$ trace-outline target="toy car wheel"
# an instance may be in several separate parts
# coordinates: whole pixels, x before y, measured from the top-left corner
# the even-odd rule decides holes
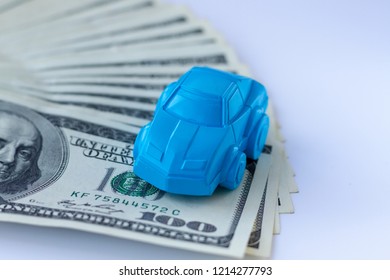
[[[260,120],[259,119],[258,123],[249,138],[246,153],[248,157],[257,160],[260,155],[262,151],[265,144],[268,132],[269,126],[269,120],[268,116],[264,114]]]
[[[242,179],[245,171],[246,165],[246,155],[242,152],[237,154],[232,163],[231,166],[227,171],[227,177],[226,181],[221,184],[224,187],[232,190],[233,189],[237,188],[241,182]]]

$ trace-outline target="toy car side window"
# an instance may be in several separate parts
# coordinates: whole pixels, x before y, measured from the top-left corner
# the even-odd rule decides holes
[[[231,123],[241,111],[243,106],[243,102],[240,91],[237,88],[232,95],[230,97],[228,101],[228,122]]]

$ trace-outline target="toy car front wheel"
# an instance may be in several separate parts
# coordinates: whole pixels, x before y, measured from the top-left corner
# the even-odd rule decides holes
[[[266,141],[269,128],[269,120],[268,116],[264,114],[255,127],[254,131],[253,131],[248,140],[248,143],[246,153],[248,157],[257,160],[260,155],[262,151]]]
[[[245,171],[246,165],[246,156],[244,153],[240,152],[235,157],[232,163],[230,168],[227,171],[227,176],[226,180],[222,183],[220,184],[224,187],[232,190],[238,187],[241,182],[242,179]]]

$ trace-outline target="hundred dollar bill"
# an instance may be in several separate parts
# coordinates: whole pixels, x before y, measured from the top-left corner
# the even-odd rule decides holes
[[[279,235],[281,231],[281,227],[280,214],[278,210],[278,203],[276,203],[275,216],[274,226],[273,233],[275,235]]]
[[[158,4],[142,8],[134,9],[124,9],[119,13],[111,13],[111,17],[97,17],[87,20],[70,20],[66,17],[61,20],[52,21],[50,25],[33,25],[28,28],[17,30],[14,32],[5,34],[5,37],[0,38],[0,41],[8,50],[11,45],[16,45],[17,50],[24,47],[18,45],[29,42],[32,48],[37,50],[42,46],[67,44],[71,42],[83,41],[100,37],[104,37],[115,34],[130,33],[135,30],[147,30],[159,26],[164,26],[184,22],[191,18],[190,14],[186,9],[170,5],[164,5]],[[93,11],[90,7],[89,12]]]
[[[3,0],[1,1],[0,2],[0,14],[1,14],[10,10],[17,7],[18,5],[22,4],[28,0]]]
[[[4,95],[4,91],[0,88],[0,94],[3,100],[19,104],[23,106],[30,106],[31,103],[45,109],[49,114],[53,112],[65,116],[63,117],[74,116],[82,116],[84,120],[98,124],[102,122],[107,122],[109,127],[110,126],[114,125],[120,129],[134,134],[138,134],[140,127],[144,126],[148,121],[143,115],[137,116],[128,116],[124,119],[123,115],[99,111],[92,108],[86,107],[75,106],[71,104],[65,104],[49,102],[45,100],[34,98],[30,96],[23,95],[16,91],[8,90],[6,92],[12,92],[12,95]]]
[[[238,62],[238,58],[232,49],[222,44],[221,45],[201,45],[194,50],[192,46],[178,47],[174,49],[152,50],[141,50],[133,54],[130,49],[128,52],[125,47],[121,48],[121,52],[104,50],[87,52],[88,54],[81,53],[64,55],[47,58],[33,59],[24,61],[25,66],[33,71],[42,70],[49,70],[77,68],[109,67],[138,66],[159,66],[163,67],[167,65],[181,66],[186,65],[190,67],[194,65],[206,65],[210,64],[223,65],[234,64]]]
[[[133,78],[137,77],[146,78],[166,78],[177,79],[187,71],[189,67],[185,65],[183,66],[169,66],[165,65],[164,67],[158,66],[149,66],[145,67],[141,66],[103,67],[74,68],[70,69],[61,69],[44,71],[44,70],[35,72],[36,76],[42,79],[55,79],[63,77],[120,77],[124,78],[128,77]],[[249,76],[249,72],[246,66],[237,63],[233,66],[231,65],[211,64],[207,64],[211,67],[222,70]]]
[[[146,30],[137,30],[127,34],[116,34],[120,31],[114,33],[114,35],[107,35],[102,38],[90,38],[86,40],[63,42],[58,45],[39,46],[30,46],[27,48],[8,46],[7,53],[26,59],[41,57],[45,57],[78,53],[86,53],[106,49],[121,49],[125,47],[128,50],[136,51],[143,48],[165,48],[169,47],[174,48],[185,43],[187,38],[187,46],[191,43],[197,44],[197,41],[202,42],[202,39],[214,43],[218,40],[221,41],[220,37],[216,36],[209,26],[202,22],[197,24],[189,23],[180,23],[175,26],[170,25]]]
[[[283,167],[282,162],[283,159],[281,146],[277,136],[277,128],[275,120],[275,113],[273,109],[272,103],[270,103],[268,108],[267,113],[270,118],[270,126],[267,138],[265,149],[272,157],[272,162],[264,190],[262,195],[260,204],[248,243],[247,254],[250,255],[262,258],[269,258],[271,254],[273,235],[275,231],[275,226],[278,221],[276,220],[277,208],[278,196],[280,185],[280,176]]]
[[[261,199],[261,203],[257,213],[253,229],[248,242],[247,254],[263,258],[269,258],[271,255],[272,245],[275,223],[275,217],[278,195],[279,183],[280,169],[281,167],[277,159],[281,156],[276,146],[266,146],[266,149],[272,150],[272,163],[265,187]]]
[[[295,173],[287,157],[286,156],[287,167],[286,167],[288,170],[288,176],[289,180],[288,181],[289,189],[291,193],[295,193],[299,192],[298,186],[295,180]]]
[[[54,18],[60,18],[72,11],[82,10],[87,7],[91,7],[98,1],[94,0],[87,0],[80,2],[81,1],[70,0],[60,5],[54,1],[42,0],[36,0],[32,1],[24,1],[18,5],[14,5],[3,14],[0,20],[0,31],[7,33],[8,32],[13,32],[24,29],[31,25],[39,24],[39,23],[52,20]]]
[[[52,56],[52,57],[60,55],[76,53],[87,53],[106,48],[121,49],[125,47],[127,52],[136,52],[141,50],[164,49],[173,49],[173,48],[190,46],[195,48],[207,45],[220,44],[221,42],[220,38],[213,35],[205,34],[187,34],[179,35],[177,36],[168,36],[163,40],[154,40],[154,39],[142,41],[143,40],[134,40],[132,43],[128,42],[121,42],[115,45],[111,43],[98,45],[89,48],[73,48],[73,46],[69,48],[54,49],[44,50],[32,53],[22,53],[17,56],[27,59],[33,59]]]
[[[7,33],[18,33],[37,25],[45,25],[49,23],[55,23],[58,21],[66,21],[70,22],[80,20],[91,20],[95,17],[107,17],[128,9],[136,9],[146,6],[150,6],[154,4],[154,0],[125,0],[121,1],[115,0],[108,1],[94,0],[85,0],[81,1],[75,0],[69,0],[59,5],[57,1],[47,0],[36,0],[32,1],[26,1],[22,4],[14,7],[2,15],[0,22],[0,31]]]
[[[294,208],[292,199],[289,187],[290,189],[291,182],[289,182],[291,176],[288,172],[288,163],[285,159],[281,159],[279,164],[281,165],[282,169],[281,168],[280,178],[279,199],[278,210],[279,208],[279,213],[283,213],[288,214],[294,213]]]
[[[160,245],[234,257],[242,257],[260,204],[260,198],[264,192],[271,162],[270,154],[264,153],[260,158],[255,169],[251,167],[246,170],[245,176],[240,186],[235,190],[217,189],[212,197],[192,197],[168,194],[141,180],[132,171],[133,160],[132,149],[136,134],[127,131],[125,126],[104,120],[91,119],[89,115],[77,114],[77,111],[61,111],[61,107],[51,108],[31,98],[21,106],[19,99],[10,94],[0,93],[0,220],[5,221],[47,226],[71,228],[136,240]],[[253,175],[257,183],[253,184]]]

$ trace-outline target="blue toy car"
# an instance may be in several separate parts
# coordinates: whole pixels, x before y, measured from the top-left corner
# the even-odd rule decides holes
[[[201,196],[207,196],[212,194],[218,185],[234,190],[240,183],[243,177],[246,165],[246,158],[258,159],[265,143],[269,127],[269,119],[265,112],[269,101],[264,87],[259,83],[249,78],[210,68],[202,67],[195,67],[186,73],[177,81],[167,86],[158,100],[153,120],[141,129],[136,139],[134,147],[134,173],[158,188],[171,193]]]

